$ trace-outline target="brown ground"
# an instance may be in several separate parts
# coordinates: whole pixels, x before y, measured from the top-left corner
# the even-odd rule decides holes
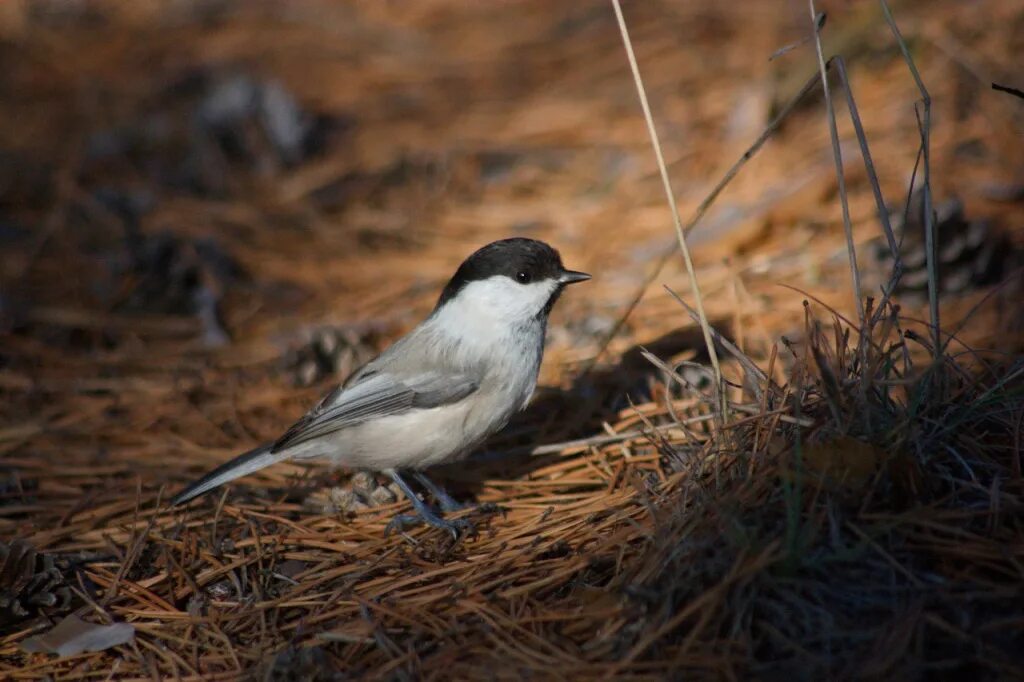
[[[676,238],[612,9],[608,3],[152,2],[72,4],[40,1],[0,5],[0,439],[0,540],[21,539],[57,557],[86,620],[135,624],[134,643],[65,659],[21,652],[19,643],[49,625],[39,617],[8,623],[0,640],[0,675],[15,678],[196,677],[364,675],[383,678],[756,676],[919,677],[970,672],[992,677],[1021,675],[1024,532],[1021,527],[1020,412],[993,403],[1024,344],[1019,288],[979,286],[943,299],[943,327],[958,334],[948,351],[985,379],[941,394],[977,408],[935,452],[915,451],[904,419],[867,447],[834,447],[867,463],[837,488],[813,484],[796,499],[788,455],[795,431],[769,415],[714,433],[708,422],[667,430],[674,420],[708,413],[676,386],[667,406],[663,376],[634,347],[643,345],[666,361],[707,360],[699,332],[662,284],[693,301],[681,257],[673,256],[603,352],[608,335]],[[543,238],[559,248],[567,265],[596,275],[564,296],[554,314],[539,396],[521,420],[487,447],[514,455],[446,472],[454,491],[505,508],[457,543],[431,529],[383,538],[384,525],[406,502],[345,512],[329,502],[348,477],[285,463],[179,512],[156,506],[191,478],[287,427],[360,359],[391,342],[428,313],[447,275],[475,247],[509,234]],[[829,307],[856,320],[825,109],[816,90],[729,186],[690,237],[708,317],[778,383],[779,395],[800,395],[795,377],[828,383],[776,342],[809,338],[803,301],[832,334]],[[627,2],[626,14],[684,220],[817,67],[812,44],[767,61],[775,50],[808,34],[807,8],[797,2],[719,3]],[[930,162],[936,204],[958,195],[968,221],[989,221],[1008,254],[1024,242],[1024,100],[990,89],[991,81],[1022,87],[1015,60],[1024,52],[1024,1],[967,2],[890,2],[933,101]],[[832,1],[823,37],[826,54],[844,54],[884,195],[894,210],[903,205],[920,143],[914,106],[920,95],[875,2]],[[275,150],[256,116],[233,122],[229,141],[199,121],[201,104],[238,75],[283,85],[312,122],[307,147],[291,157]],[[873,294],[886,273],[872,254],[881,235],[871,190],[838,84],[833,81],[859,265]],[[309,374],[309,338],[323,326],[343,328],[343,351]],[[219,297],[226,343],[210,342],[218,329],[191,312],[196,291]],[[791,400],[776,411],[835,435],[824,397],[797,416]],[[927,306],[907,294],[900,328],[926,333]],[[856,373],[831,339],[835,371]],[[988,349],[993,377],[965,347]],[[964,465],[929,468],[954,450]],[[928,358],[927,349],[909,342],[912,359]]]

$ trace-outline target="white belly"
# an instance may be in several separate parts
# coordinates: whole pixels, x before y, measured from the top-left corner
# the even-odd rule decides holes
[[[337,434],[337,449],[327,455],[334,466],[350,468],[387,469],[422,469],[466,456],[488,436],[502,427],[510,415],[496,415],[485,423],[474,415],[467,404],[411,411],[404,414],[378,419]]]

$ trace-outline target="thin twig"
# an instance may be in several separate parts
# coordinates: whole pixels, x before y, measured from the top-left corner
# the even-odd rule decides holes
[[[811,37],[805,37],[797,41],[789,44],[777,50],[770,56],[768,61],[772,61],[810,42]],[[820,31],[824,26],[827,20],[827,14],[824,12],[820,12],[817,18],[816,23],[817,30]]]
[[[1013,87],[1001,85],[994,82],[990,84],[993,90],[1002,92],[1010,94],[1022,99],[1024,99],[1024,91]]]
[[[853,238],[843,164],[835,113],[828,81],[828,75],[816,19],[818,14],[813,0],[809,0],[809,6],[814,33],[814,40],[825,101],[839,193],[850,268],[854,302],[862,327],[865,327],[865,315],[861,301],[861,292],[860,277]]]
[[[646,436],[643,431],[630,431],[609,435],[605,435],[567,441],[532,447],[509,450],[501,455],[510,455],[527,453],[534,456],[565,453],[586,448],[628,441]],[[694,424],[713,420],[716,415],[708,414],[683,419],[678,423],[684,424]],[[679,428],[679,424],[673,423],[652,427],[657,431],[670,431]]]
[[[767,375],[741,350],[712,327],[711,331],[715,341],[720,344],[740,363],[746,375],[750,376],[749,387],[755,394],[756,399],[760,400],[762,391],[759,382],[764,381],[770,388],[770,382]],[[692,319],[697,320],[697,313],[671,288],[665,285],[665,289],[676,301],[682,305]]]
[[[933,343],[934,361],[939,362],[943,352],[943,345],[941,339],[938,300],[938,279],[933,209],[931,192],[930,155],[930,134],[931,98],[922,80],[904,39],[896,23],[886,0],[879,0],[885,18],[894,36],[919,91],[923,108],[923,119],[919,123],[923,153],[923,182],[924,218],[929,305]]]
[[[899,248],[890,223],[889,214],[880,186],[866,136],[852,90],[852,86],[845,65],[845,60],[839,55],[830,58],[836,65],[837,73],[842,83],[844,92],[850,115],[860,147],[865,167],[875,200],[878,217],[892,255],[897,267],[901,267]]]
[[[781,413],[779,410],[764,412],[761,406],[730,402],[730,406],[733,410],[758,417],[770,415],[779,415],[781,421],[808,427],[813,426],[815,422],[805,419],[797,419]],[[669,377],[684,386],[691,384],[673,368],[656,356],[643,349],[642,354],[645,358]],[[677,421],[675,425],[694,423],[707,420],[712,415],[701,415],[697,417]],[[705,403],[711,402],[698,393],[698,397]]]
[[[677,237],[689,277],[705,343],[715,375],[716,387],[720,399],[723,421],[728,418],[728,409],[720,366],[704,307],[699,285],[688,247],[677,205],[646,94],[619,0],[612,0],[616,16],[636,86],[660,172],[667,200],[669,204]]]

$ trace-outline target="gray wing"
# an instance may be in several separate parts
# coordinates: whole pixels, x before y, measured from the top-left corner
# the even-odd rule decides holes
[[[375,370],[370,365],[343,385],[337,388],[287,431],[270,449],[273,453],[376,418],[400,414],[411,409],[436,407],[461,400],[478,389],[478,382],[468,375],[429,370],[404,376],[399,380],[387,372]]]

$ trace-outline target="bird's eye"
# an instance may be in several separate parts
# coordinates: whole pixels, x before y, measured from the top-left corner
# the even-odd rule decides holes
[[[531,280],[530,274],[524,271],[520,271],[516,273],[516,279],[519,283],[524,284],[528,284]]]

